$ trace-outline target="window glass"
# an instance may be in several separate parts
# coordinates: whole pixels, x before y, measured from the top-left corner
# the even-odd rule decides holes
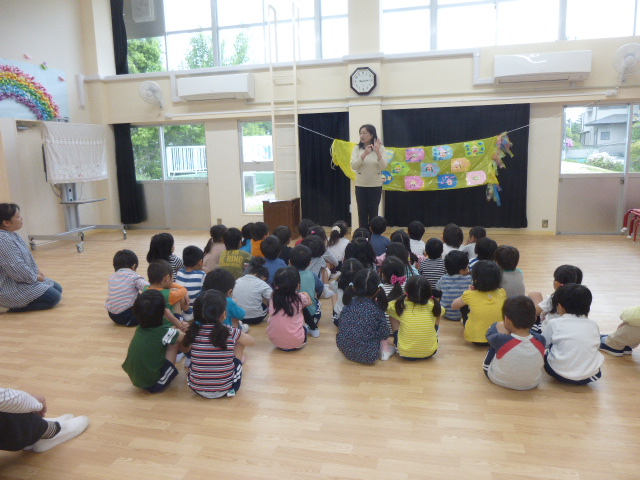
[[[640,172],[640,118],[639,113],[640,109],[640,105],[633,105],[632,128],[631,146],[630,157],[630,161],[628,171],[631,172]]]
[[[428,7],[430,3],[430,0],[382,0],[381,4],[383,10],[399,9],[403,8],[420,7]]]
[[[244,213],[263,212],[262,200],[275,200],[275,193],[272,136],[272,129],[271,122],[244,122],[240,124],[242,143],[241,165]]]
[[[558,36],[559,8],[559,0],[515,0],[513,1],[500,1],[497,6],[498,45],[520,44],[527,43],[550,42],[555,41]],[[524,17],[527,21],[523,22]]]
[[[130,74],[151,72],[164,71],[166,68],[166,61],[164,37],[134,39],[128,40],[128,68]]]
[[[616,37],[633,35],[635,8],[635,0],[608,0],[604,2],[600,0],[567,0],[567,15],[566,34],[568,39],[588,39]]]
[[[167,35],[167,58],[169,70],[181,70],[193,68],[207,68],[215,66],[215,57],[211,32],[198,32],[196,33],[188,33]]]
[[[265,63],[264,30],[262,26],[257,27],[220,29],[219,34],[221,61],[221,65],[225,66],[247,64]]]
[[[348,54],[348,47],[349,43],[348,34],[348,18],[337,18],[335,19],[330,19],[322,20],[322,58],[339,58]]]
[[[618,106],[588,107],[575,107],[565,108],[565,132],[563,142],[561,173],[566,174],[595,174],[602,173],[623,172],[627,148],[627,134],[628,106]],[[608,132],[604,139],[601,132]]]
[[[242,8],[239,8],[239,2],[236,0],[217,0],[217,17],[219,26],[232,26],[246,24],[254,24],[263,22],[263,9],[262,0],[242,0]]]
[[[348,12],[348,2],[344,0],[321,0],[321,16],[346,15]]]
[[[481,4],[483,5],[445,8],[438,9],[437,40],[437,50],[443,50],[486,46],[495,44],[495,10],[493,4]]]
[[[160,143],[160,127],[131,127],[131,137],[133,148],[136,177],[137,180],[163,180],[162,161],[162,153]]]
[[[165,163],[166,179],[192,179],[196,178],[207,179],[207,163],[204,125],[178,125],[164,127]]]
[[[165,27],[167,32],[196,29],[201,28],[212,28],[211,17],[211,0],[164,0]]]
[[[465,4],[470,3],[489,3],[493,4],[493,0],[438,0],[438,5],[451,5],[465,3]]]
[[[387,54],[417,52],[426,51],[430,50],[430,9],[420,9],[418,10],[413,10],[393,12],[388,12],[383,15],[382,37],[382,46],[383,52]]]

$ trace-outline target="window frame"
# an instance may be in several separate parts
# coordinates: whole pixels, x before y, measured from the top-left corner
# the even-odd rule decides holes
[[[259,162],[244,162],[243,129],[243,124],[260,123],[272,123],[270,119],[254,119],[246,118],[237,121],[238,128],[239,150],[239,168],[241,187],[242,209],[242,214],[252,215],[261,214],[263,210],[257,211],[251,211],[247,210],[245,190],[245,172],[272,172],[275,185],[275,170],[273,138],[273,123],[271,126],[272,131],[271,154],[271,161]],[[273,194],[273,199],[275,199],[275,188]]]

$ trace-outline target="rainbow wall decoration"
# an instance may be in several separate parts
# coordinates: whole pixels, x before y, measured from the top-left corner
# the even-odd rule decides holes
[[[68,116],[66,84],[63,79],[64,72],[45,70],[39,66],[0,59],[0,116],[24,119],[52,120],[58,117]],[[58,102],[54,100],[56,90],[65,103],[64,108],[67,112],[63,112]]]

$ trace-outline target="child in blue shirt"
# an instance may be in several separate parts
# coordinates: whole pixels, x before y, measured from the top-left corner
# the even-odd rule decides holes
[[[390,239],[383,236],[383,234],[387,227],[387,222],[385,218],[381,216],[377,216],[372,218],[370,222],[370,229],[372,233],[370,240],[372,246],[376,257],[381,255],[386,252],[386,246],[390,243]]]
[[[247,333],[250,329],[249,325],[243,324],[242,321],[245,317],[245,311],[233,300],[232,295],[235,284],[235,280],[232,274],[228,271],[222,268],[216,268],[207,274],[204,280],[203,287],[204,291],[213,289],[221,292],[226,296],[227,304],[226,317],[222,323],[231,327],[240,328],[243,333]]]
[[[472,283],[472,279],[470,275],[468,266],[469,262],[467,254],[459,250],[453,250],[445,256],[444,263],[447,273],[440,278],[436,285],[436,289],[442,292],[441,304],[445,309],[444,318],[454,321],[460,321],[461,317],[461,310],[452,309],[451,305],[454,300],[462,295],[469,287]]]
[[[284,261],[279,257],[281,249],[281,244],[279,239],[276,235],[272,235],[262,240],[260,247],[261,251],[264,256],[265,260],[264,266],[268,269],[269,275],[267,282],[272,288],[275,274],[280,268],[284,268],[287,266]]]
[[[319,337],[320,333],[318,323],[322,313],[318,297],[323,291],[324,285],[317,275],[307,269],[311,261],[312,255],[311,249],[304,245],[298,245],[292,248],[290,259],[290,265],[294,267],[299,271],[300,277],[300,287],[299,291],[307,293],[311,299],[311,305],[307,306],[303,311],[305,321],[309,335],[315,338]]]

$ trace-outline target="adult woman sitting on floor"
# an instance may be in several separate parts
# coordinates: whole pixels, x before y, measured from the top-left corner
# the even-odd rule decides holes
[[[0,313],[9,312],[19,312],[48,309],[58,304],[61,298],[62,287],[54,281],[45,277],[38,267],[29,248],[22,238],[15,232],[22,227],[23,222],[18,205],[11,203],[0,203]]]

